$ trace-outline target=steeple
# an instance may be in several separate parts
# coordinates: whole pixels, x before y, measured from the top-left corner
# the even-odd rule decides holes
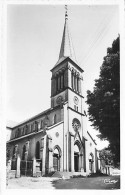
[[[51,107],[53,108],[65,102],[70,102],[71,96],[72,98],[74,93],[74,99],[77,99],[76,95],[77,97],[78,95],[80,99],[82,94],[81,86],[82,80],[82,75],[83,71],[81,67],[77,64],[73,47],[71,37],[69,33],[68,24],[68,19],[67,6],[65,6],[66,11],[65,12],[65,20],[64,29],[63,33],[61,46],[59,56],[59,58],[56,64],[51,70],[52,74],[51,83]],[[75,106],[78,104],[76,100],[73,100],[72,106],[73,105],[72,109],[76,109],[77,112],[78,110],[78,106]],[[80,103],[79,105],[79,109],[81,109],[80,107]]]
[[[74,50],[71,37],[68,26],[68,19],[67,6],[65,6],[65,11],[66,9],[65,14],[65,21],[63,33],[61,45],[59,56],[58,62],[55,64],[57,65],[61,62],[66,58],[69,57],[75,62],[76,62],[76,59]]]

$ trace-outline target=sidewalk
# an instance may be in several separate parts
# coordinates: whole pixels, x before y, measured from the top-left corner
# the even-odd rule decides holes
[[[55,186],[54,188],[52,182],[58,180],[59,180],[59,178],[55,178],[41,177],[37,178],[29,177],[20,177],[22,178],[17,178],[9,179],[7,189],[55,189]]]

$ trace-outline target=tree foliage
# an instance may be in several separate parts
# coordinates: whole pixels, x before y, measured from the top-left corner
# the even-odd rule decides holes
[[[89,116],[89,118],[96,130],[99,130],[101,134],[100,139],[105,139],[109,140],[110,144],[110,148],[115,155],[116,159],[114,160],[119,163],[120,153],[120,54],[119,43],[120,37],[117,38],[117,39],[113,41],[112,47],[107,49],[107,54],[104,58],[103,64],[102,65],[100,69],[100,72],[99,79],[97,79],[96,78],[94,87],[93,92],[89,91],[87,91],[87,102],[89,106],[88,110]]]
[[[99,154],[100,160],[104,160],[106,166],[107,165],[112,165],[113,167],[114,163],[114,154],[110,151],[112,150],[106,149],[104,149],[100,151]]]
[[[10,146],[7,142],[6,147],[6,166],[7,164],[10,159],[10,155],[11,149],[10,151]]]

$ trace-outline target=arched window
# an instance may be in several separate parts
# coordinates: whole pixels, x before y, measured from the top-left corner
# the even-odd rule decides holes
[[[26,125],[25,128],[25,134],[28,134],[28,125]]]
[[[79,78],[77,76],[77,90],[79,93]]]
[[[41,120],[40,125],[40,129],[44,128],[43,127],[43,120]]]
[[[23,135],[25,135],[25,127],[23,127],[22,134]]]
[[[64,87],[64,74],[62,74],[61,77],[61,89],[65,88]]]
[[[74,87],[74,76],[72,71],[71,73],[71,82],[72,90]]]
[[[18,127],[17,133],[17,137],[19,137],[19,129]]]
[[[77,78],[75,73],[74,78],[74,88],[76,92],[77,82],[76,84]]]
[[[40,120],[38,123],[38,130],[40,130],[41,126]]]
[[[31,125],[31,132],[33,132],[33,122]]]
[[[57,75],[55,79],[56,81],[56,91],[58,91],[58,79]]]
[[[58,90],[60,90],[60,76],[58,76]]]
[[[35,128],[36,124],[35,126],[35,120],[33,123],[33,131],[35,131]]]
[[[26,146],[24,144],[23,149],[22,156],[22,160],[25,160],[25,158]]]
[[[36,143],[36,155],[35,153],[36,159],[40,159],[40,144],[38,140]]]
[[[58,123],[57,122],[57,118],[55,113],[54,118],[54,124]]]
[[[39,122],[35,121],[35,131],[38,131],[38,123]]]
[[[15,147],[14,145],[13,152],[13,158],[15,158]]]
[[[79,77],[78,84],[79,87],[78,88],[79,93],[81,93],[81,81]]]
[[[19,130],[15,130],[15,138],[17,138],[17,134],[18,132],[17,131]]]

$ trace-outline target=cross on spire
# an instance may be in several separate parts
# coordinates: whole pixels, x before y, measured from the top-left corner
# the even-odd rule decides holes
[[[65,21],[63,33],[61,45],[60,49],[59,58],[56,64],[55,63],[55,67],[65,59],[68,57],[72,60],[77,64],[77,63],[74,50],[71,36],[69,31],[68,24],[68,12],[67,14],[68,10],[67,5],[65,5]]]
[[[68,19],[68,12],[67,14],[68,10],[67,5],[65,5],[65,20]]]
[[[65,57],[69,57],[73,59],[72,60],[76,61],[74,50],[72,42],[70,32],[69,34],[68,23],[68,15],[67,11],[68,11],[67,5],[65,5],[65,21],[63,34],[61,46],[60,50],[59,59],[59,60]]]

